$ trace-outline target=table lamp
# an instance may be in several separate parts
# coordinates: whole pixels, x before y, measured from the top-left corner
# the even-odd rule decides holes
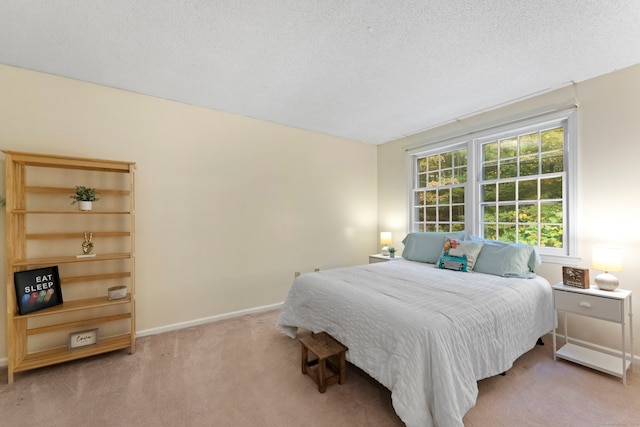
[[[392,242],[392,236],[391,232],[381,232],[380,235],[380,244],[383,245],[381,251],[381,255],[390,256],[388,244],[389,246]]]
[[[608,272],[615,272],[622,271],[622,248],[594,247],[592,251],[592,269],[605,271],[595,277],[595,283],[600,290],[614,291],[618,286],[619,282],[618,278]]]

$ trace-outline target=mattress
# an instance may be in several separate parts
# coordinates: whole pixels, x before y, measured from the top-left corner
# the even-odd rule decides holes
[[[552,330],[555,321],[550,284],[542,276],[529,279],[507,278],[473,272],[460,272],[440,269],[431,264],[399,260],[303,274],[295,279],[284,304],[276,326],[279,331],[292,338],[296,337],[298,328],[318,332],[325,331],[348,347],[347,359],[370,375],[390,390],[395,411],[407,426],[462,426],[464,414],[475,404],[478,391],[476,381],[507,371],[516,359],[534,347],[538,338]]]

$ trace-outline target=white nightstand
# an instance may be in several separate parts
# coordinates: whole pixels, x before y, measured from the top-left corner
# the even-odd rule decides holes
[[[620,377],[626,386],[626,371],[633,363],[632,291],[617,289],[613,291],[604,291],[597,288],[584,289],[568,286],[560,283],[553,286],[554,305],[556,312],[564,312],[564,322],[565,344],[557,350],[556,337],[556,329],[553,330],[553,348],[554,360],[558,357],[598,370]],[[567,318],[570,313],[608,321],[620,324],[621,330],[621,350],[619,355],[612,354],[579,345],[569,337],[567,326]],[[626,345],[626,336],[627,316],[628,318],[629,340],[629,354]]]
[[[389,256],[384,255],[380,254],[375,254],[373,255],[369,255],[369,264],[374,263],[392,261],[401,260],[402,258],[403,257],[396,256],[392,258]]]

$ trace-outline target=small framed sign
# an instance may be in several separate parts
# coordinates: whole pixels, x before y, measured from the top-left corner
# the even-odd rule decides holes
[[[22,315],[64,303],[63,302],[58,269],[57,266],[48,267],[17,272],[14,273],[14,283],[19,314]]]
[[[88,330],[72,333],[70,333],[69,346],[70,349],[92,345],[97,344],[97,339],[98,329],[97,328]]]
[[[580,268],[574,267],[563,266],[563,284],[569,286],[585,289],[590,289],[589,270]]]

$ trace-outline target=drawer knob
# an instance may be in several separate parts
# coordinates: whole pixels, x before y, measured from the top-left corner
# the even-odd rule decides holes
[[[585,301],[583,301],[579,303],[579,306],[587,308],[591,308],[592,307],[591,304]]]

